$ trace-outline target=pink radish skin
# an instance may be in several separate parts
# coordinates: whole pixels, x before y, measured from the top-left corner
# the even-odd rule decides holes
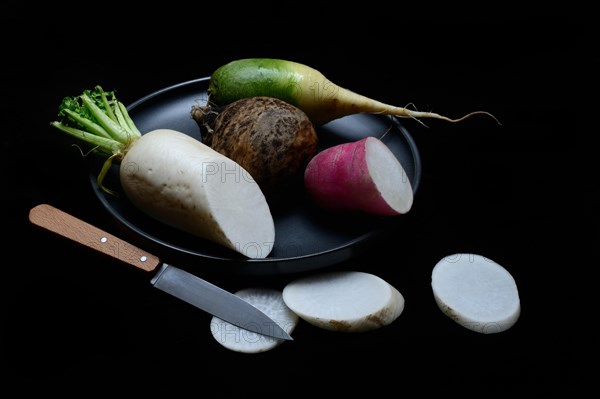
[[[388,147],[380,139],[373,137],[368,137],[357,141],[341,144],[323,150],[313,157],[306,167],[304,177],[305,187],[310,197],[320,206],[327,209],[340,212],[349,211],[360,211],[377,215],[397,215],[406,213],[411,209],[413,201],[413,192],[411,184],[401,164]]]

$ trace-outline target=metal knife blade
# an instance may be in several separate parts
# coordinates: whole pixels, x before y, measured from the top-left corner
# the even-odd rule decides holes
[[[155,255],[149,253],[126,241],[100,229],[59,209],[47,204],[40,204],[31,209],[29,213],[29,219],[31,223],[90,248],[148,272],[158,270],[151,280],[153,286],[178,298],[223,320],[246,330],[278,339],[293,340],[291,336],[271,318],[257,308],[236,295],[214,285],[186,271],[165,263]]]

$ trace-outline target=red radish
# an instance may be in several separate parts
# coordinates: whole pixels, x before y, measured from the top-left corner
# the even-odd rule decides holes
[[[306,189],[311,198],[319,205],[327,209],[339,211],[360,211],[377,215],[395,215],[407,213],[411,209],[413,201],[413,193],[412,186],[400,162],[388,147],[379,139],[375,137],[367,137],[361,140],[336,145],[323,150],[312,158],[305,169],[304,180]]]

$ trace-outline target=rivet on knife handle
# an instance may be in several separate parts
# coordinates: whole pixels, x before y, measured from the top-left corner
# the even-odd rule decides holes
[[[154,271],[160,263],[159,258],[129,243],[56,208],[47,204],[40,204],[31,209],[29,213],[29,219],[31,223],[107,255],[131,265],[146,271]]]

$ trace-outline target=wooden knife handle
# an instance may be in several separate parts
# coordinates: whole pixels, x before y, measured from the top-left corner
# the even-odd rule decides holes
[[[159,258],[123,240],[48,204],[40,204],[31,209],[29,213],[29,219],[31,223],[78,243],[131,265],[146,271],[152,271],[156,269],[161,262]]]

